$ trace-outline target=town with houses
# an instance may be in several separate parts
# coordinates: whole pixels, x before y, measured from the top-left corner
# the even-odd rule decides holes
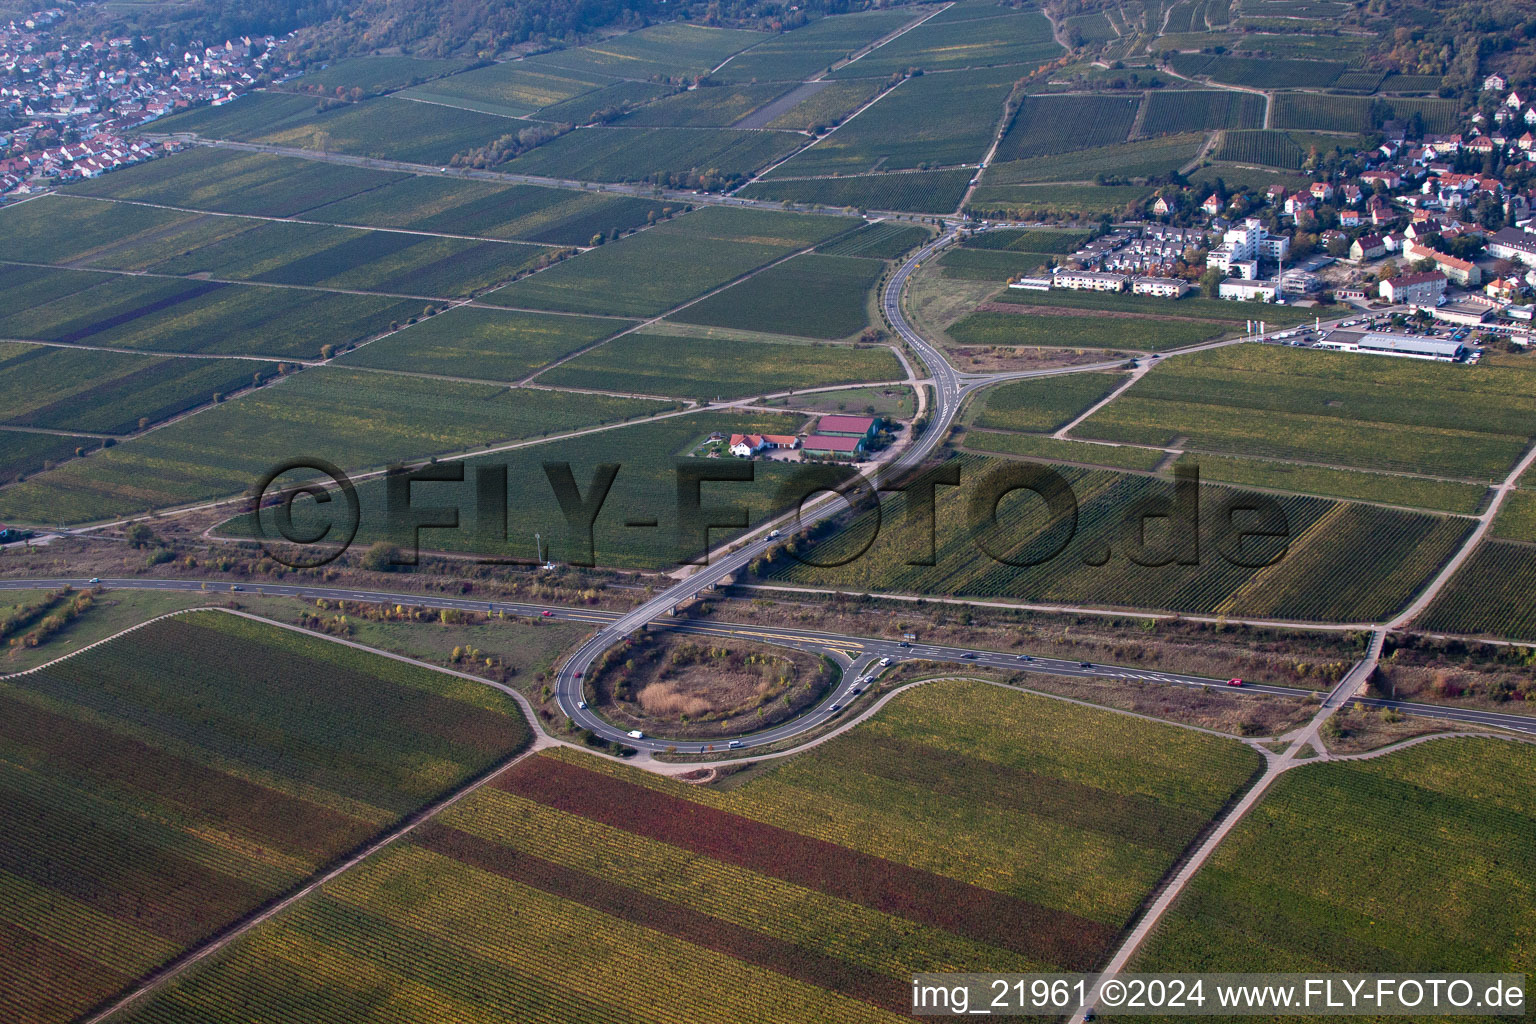
[[[152,52],[143,37],[76,39],[59,30],[65,12],[55,9],[34,12],[24,19],[0,22],[0,202],[165,155],[178,145],[132,138],[128,133],[157,117],[192,106],[225,104],[268,78],[277,40],[246,37],[193,46],[175,53]]]

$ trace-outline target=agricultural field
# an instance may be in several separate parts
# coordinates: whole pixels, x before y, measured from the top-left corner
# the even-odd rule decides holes
[[[535,558],[535,532],[543,537],[542,555],[567,563],[593,558],[596,564],[616,568],[670,571],[699,554],[703,544],[696,535],[680,533],[677,517],[677,462],[714,433],[793,433],[807,425],[807,416],[791,413],[732,410],[686,413],[465,459],[464,483],[431,483],[432,503],[462,508],[461,528],[423,531],[422,546],[435,550],[531,560]],[[547,481],[545,462],[568,462],[583,494],[597,466],[618,461],[623,464],[593,525],[591,549],[584,533],[572,530]],[[794,468],[791,464],[759,460],[752,481],[727,484],[721,500],[747,509],[751,524],[759,524],[784,503],[776,495]],[[411,539],[390,531],[383,480],[374,478],[357,483],[362,519],[354,545],[359,551],[381,541],[410,546]],[[506,468],[508,518],[480,522],[477,476],[484,470],[498,471]],[[616,401],[598,396],[542,392],[573,408]],[[232,536],[250,535],[249,523],[240,515],[219,529]],[[717,527],[709,532],[712,544],[724,543],[741,531]],[[650,516],[659,522],[657,529],[637,529],[625,524]],[[710,485],[706,485],[705,504],[710,504]]]
[[[977,401],[977,408],[971,422],[974,427],[1008,431],[1049,432],[1067,423],[1124,382],[1125,374],[1095,372],[1070,374],[1006,383],[982,392]]]
[[[530,731],[514,701],[486,687],[281,628],[214,611],[160,620],[69,660],[0,683],[0,785],[7,855],[0,866],[0,970],[7,979],[7,1019],[37,1024],[71,1021],[167,961],[312,875],[344,853],[510,755],[528,742]]]
[[[919,16],[913,10],[893,9],[865,12],[821,18],[793,31],[771,36],[732,58],[710,77],[729,82],[772,81],[799,81],[828,69],[831,65]]]
[[[1310,765],[1284,774],[1222,844],[1161,921],[1130,971],[1431,971],[1530,972],[1534,966],[1527,937],[1536,906],[1522,870],[1536,823],[1532,784],[1536,779],[1527,747],[1491,739],[1465,738],[1433,741],[1375,759]],[[1412,893],[1412,899],[1394,898],[1390,893]]]
[[[1202,479],[1243,486],[1471,515],[1481,511],[1487,492],[1485,485],[1392,474],[1339,469],[1320,466],[1202,454],[1186,454],[1178,461],[1198,465]]]
[[[1218,162],[1197,169],[1189,175],[1191,183],[1203,185],[1221,181],[1229,188],[1236,189],[1246,187],[1261,191],[1277,183],[1293,191],[1306,188],[1310,183],[1309,178],[1276,170],[1259,170],[1227,163]]]
[[[1073,309],[1102,310],[1183,317],[1226,322],[1241,325],[1253,314],[1251,308],[1243,303],[1187,296],[1174,302],[1156,297],[1127,294],[1103,294],[1056,289],[1046,292],[1037,292],[1005,289],[992,297],[992,301],[1022,305],[1045,306]],[[1277,326],[1289,326],[1310,321],[1316,314],[1308,309],[1265,306],[1264,315],[1267,322]]]
[[[808,83],[759,112],[740,126],[752,128],[757,120],[766,119],[762,127],[802,131],[813,131],[837,124],[871,99],[886,86],[886,82],[866,80],[824,81]],[[768,119],[768,114],[775,111],[774,116]]]
[[[1049,21],[1037,10],[1013,11],[994,6],[985,19],[945,20],[941,14],[833,73],[832,78],[858,78],[883,77],[915,67],[928,71],[950,71],[968,68],[1008,67],[1018,79],[1063,52],[1053,38]]]
[[[1231,326],[1217,321],[1189,320],[1153,320],[1148,318],[1083,314],[1039,315],[1020,304],[1018,313],[981,311],[973,313],[947,328],[949,337],[961,345],[987,345],[1107,348],[1136,351],[1161,351],[1198,343],[1232,332]]]
[[[109,268],[138,269],[179,251],[179,245],[163,246],[164,235],[183,229],[193,231],[212,222],[214,234],[198,237],[192,244],[247,230],[262,222],[232,218],[215,218],[139,205],[56,195],[49,195],[0,209],[0,259],[36,264],[92,264]],[[150,255],[134,247],[147,241],[161,245],[161,251]],[[143,258],[123,254],[124,249],[133,250]]]
[[[1022,273],[1031,273],[1042,270],[1056,255],[1024,251],[975,249],[957,246],[948,249],[939,256],[938,262],[945,278],[982,281],[997,283]]]
[[[315,358],[327,344],[341,348],[364,340],[423,312],[422,302],[374,295],[332,293],[307,289],[235,285],[177,279],[113,275],[59,269],[9,268],[0,271],[0,281],[15,280],[14,270],[46,275],[27,288],[0,293],[0,336],[66,343],[81,343],[156,352]],[[26,300],[49,286],[74,289],[50,301],[33,303]]]
[[[787,92],[791,87],[783,83],[763,83],[699,87],[657,100],[625,116],[620,123],[627,126],[648,127],[727,127]]]
[[[251,360],[163,358],[114,352],[0,342],[0,416],[5,425],[123,435],[137,430],[141,421],[156,422],[213,400],[215,396],[238,390],[275,374],[276,365]]]
[[[979,683],[939,680],[902,695],[862,726],[727,791],[691,786],[570,751],[548,752],[526,759],[403,841],[128,1012],[125,1021],[223,1023],[262,1024],[296,1017],[322,1024],[392,1022],[458,1014],[488,1021],[702,1020],[725,1014],[742,1021],[893,1021],[904,1018],[913,972],[942,969],[1091,969],[1176,855],[1259,766],[1256,754],[1234,741]],[[409,1005],[373,998],[379,984],[413,992]],[[538,927],[499,928],[511,914]],[[961,708],[984,715],[981,733]],[[485,972],[492,961],[517,968]]]
[[[1170,62],[1175,70],[1187,76],[1202,76],[1229,84],[1262,89],[1305,88],[1325,88],[1331,85],[1348,66],[1340,62],[1296,59],[1252,58],[1176,53]]]
[[[1471,520],[1296,496],[1272,497],[1282,541],[1248,542],[1230,558],[1213,548],[1233,501],[1249,502],[1253,495],[1203,484],[1197,509],[1198,525],[1148,527],[1145,543],[1151,546],[1134,561],[1129,557],[1138,513],[1152,503],[1171,499],[1175,484],[1153,477],[1065,467],[1058,470],[1075,496],[1076,522],[1047,519],[1041,501],[1007,496],[979,534],[972,530],[981,480],[1009,462],[962,454],[962,485],[941,492],[937,513],[937,558],[934,567],[905,564],[919,541],[900,497],[883,502],[881,526],[867,553],[836,569],[820,568],[784,558],[764,570],[767,579],[788,585],[1150,609],[1218,615],[1335,622],[1380,622],[1409,601],[1470,532]],[[807,557],[829,564],[864,544],[874,523],[865,516],[811,549]],[[1197,564],[1178,564],[1176,544],[1197,532],[1203,539]]]
[[[850,234],[819,246],[816,251],[827,255],[850,256],[894,260],[931,238],[932,234],[927,228],[915,225],[906,225],[891,221],[881,221],[869,224]]]
[[[557,123],[585,125],[615,112],[634,108],[671,93],[671,87],[655,82],[619,81],[539,110],[539,119]]]
[[[406,90],[401,97],[491,114],[513,117],[521,117],[614,84],[616,79],[605,75],[581,74],[535,65],[528,61],[518,60],[494,64]]]
[[[784,200],[788,202],[864,209],[900,211],[920,213],[952,213],[960,203],[974,172],[969,168],[930,171],[905,171],[892,173],[810,178],[789,178],[769,177],[747,186],[738,193],[744,198]]]
[[[1285,131],[1265,130],[1252,131],[1233,131],[1225,134],[1213,155],[1217,160],[1248,164],[1254,164],[1299,171],[1308,154]]]
[[[1011,68],[909,78],[829,136],[774,170],[775,177],[800,177],[825,174],[854,174],[978,162],[984,155],[1001,118],[1003,105],[1015,77]]]
[[[547,66],[633,79],[648,79],[654,76],[679,77],[702,75],[734,54],[771,38],[763,33],[732,29],[714,28],[679,21],[662,23],[586,46],[553,51],[525,60],[530,65]]]
[[[1029,253],[1056,254],[1064,255],[1080,248],[1090,237],[1088,232],[1075,230],[1027,229],[992,230],[976,232],[962,239],[960,243],[962,248],[981,250],[1002,250]]]
[[[687,398],[732,398],[833,384],[902,379],[903,370],[889,349],[765,342],[636,332],[618,338],[539,375],[541,384]]]
[[[1192,162],[1200,153],[1205,142],[1205,135],[1196,133],[1168,136],[1079,150],[1072,152],[990,164],[983,176],[984,187],[1033,182],[1064,181],[1084,181],[1104,176],[1122,180],[1166,175]]]
[[[0,484],[7,484],[20,477],[40,471],[51,463],[69,458],[81,444],[83,438],[55,434],[14,431],[0,431]]]
[[[270,468],[297,455],[318,456],[349,470],[383,466],[393,461],[466,451],[498,442],[543,435],[650,414],[668,408],[664,403],[566,394],[327,367],[310,370],[0,491],[4,519],[31,522],[79,522],[240,494]]]
[[[551,250],[534,245],[425,235],[385,230],[366,230],[268,220],[230,238],[222,239],[152,265],[155,272],[185,276],[206,275],[215,279],[360,290],[427,297],[460,297],[509,279],[548,258]]]
[[[1148,135],[1155,135],[1208,130],[1261,128],[1264,120],[1265,98],[1259,95],[1221,90],[1190,90],[1186,91],[1153,91],[1147,95],[1147,110],[1142,131]]]
[[[503,165],[507,172],[606,182],[666,181],[671,177],[697,176],[710,179],[705,184],[744,176],[785,156],[806,141],[799,133],[693,128],[653,128],[604,126],[579,129],[538,147]]]
[[[627,320],[544,314],[461,306],[427,319],[346,354],[339,361],[344,365],[394,370],[467,379],[509,382],[519,381],[541,367],[633,325]]]
[[[1498,538],[1536,543],[1536,491],[1525,489],[1508,492],[1493,523],[1491,535]]]
[[[277,217],[292,216],[406,179],[404,175],[349,166],[266,154],[195,147],[164,158],[123,169],[72,185],[70,193],[169,205],[216,212]]]
[[[1415,624],[1417,628],[1438,632],[1486,635],[1528,641],[1536,640],[1536,605],[1531,600],[1531,594],[1536,591],[1536,548],[1529,544],[1490,539],[1484,540]]]
[[[1018,456],[1026,459],[1151,472],[1167,457],[1163,450],[1121,445],[1098,444],[1057,439],[1041,435],[971,430],[964,434],[962,444],[967,451],[988,454]]]
[[[169,134],[190,133],[204,138],[240,141],[252,141],[269,132],[280,130],[314,119],[324,104],[315,98],[296,94],[272,91],[254,91],[219,107],[201,106],[178,112],[156,120],[155,130]]]
[[[1331,466],[1429,474],[1474,481],[1501,479],[1529,443],[1536,406],[1529,371],[1480,366],[1404,365],[1405,361],[1350,354],[1247,345],[1201,352],[1159,366],[1118,399],[1075,429],[1081,437],[1164,445],[1181,436],[1190,450],[1315,462]]]
[[[1126,142],[1141,102],[1140,93],[1129,96],[1093,95],[1042,96],[1034,95],[1026,96],[997,149],[995,161],[1004,162],[1056,154]]]
[[[521,125],[504,117],[387,96],[352,104],[346,104],[301,121],[287,121],[259,135],[254,141],[313,150],[418,163],[445,164],[453,155],[487,144],[505,134],[514,133]],[[230,109],[247,101],[243,98],[219,109]],[[221,137],[204,131],[204,136]]]
[[[1272,127],[1344,132],[1371,132],[1387,120],[1409,120],[1416,114],[1422,118],[1426,132],[1448,132],[1454,130],[1457,109],[1455,101],[1439,99],[1377,98],[1282,92],[1275,94]]]
[[[1128,185],[1012,185],[995,186],[983,184],[974,190],[965,210],[987,216],[996,211],[1006,211],[1011,217],[1054,213],[1092,215],[1102,213],[1114,214],[1147,197],[1153,190],[1148,186]]]
[[[850,337],[869,325],[868,298],[886,267],[882,261],[854,257],[806,253],[776,265],[674,314],[670,319],[685,323],[752,330],[827,340]]]
[[[513,307],[628,316],[656,315],[725,284],[762,265],[850,230],[860,223],[850,218],[779,213],[741,208],[709,207],[567,260],[484,297],[484,301]]]
[[[307,218],[351,225],[400,228],[471,236],[522,240],[562,246],[586,246],[598,235],[615,237],[640,227],[672,208],[654,201],[633,196],[605,195],[522,184],[499,186],[488,183],[427,176],[413,176],[393,184],[313,210]]]
[[[285,90],[306,92],[314,90],[333,95],[338,88],[349,92],[356,89],[369,96],[400,89],[461,71],[468,65],[465,61],[396,56],[364,56],[333,61],[322,69],[308,72],[282,85]]]

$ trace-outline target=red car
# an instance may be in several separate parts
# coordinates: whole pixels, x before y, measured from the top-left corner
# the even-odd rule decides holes
[[[1236,687],[1241,687],[1244,685],[1244,681],[1240,678],[1232,678],[1227,681],[1226,685]]]
[[[541,613],[543,617],[551,617],[553,613],[549,610],[545,610]]]

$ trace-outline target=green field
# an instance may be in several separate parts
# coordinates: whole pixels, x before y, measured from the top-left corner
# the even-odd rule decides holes
[[[308,72],[284,84],[284,89],[296,91],[317,90],[331,95],[339,88],[347,90],[358,89],[370,95],[402,88],[460,71],[468,65],[464,61],[419,58],[404,56],[369,56],[337,60],[318,70]]]
[[[742,208],[709,207],[593,250],[528,277],[485,297],[485,301],[515,307],[633,316],[654,315],[699,296],[766,263],[855,227],[858,222],[847,218],[779,213]]]
[[[769,121],[765,127],[791,130],[812,131],[839,123],[848,115],[870,100],[886,83],[867,80],[823,81],[815,91]]]
[[[30,474],[42,470],[48,463],[69,458],[82,443],[83,438],[53,434],[16,431],[0,431],[0,484],[9,483],[20,475]]]
[[[1006,383],[982,392],[972,424],[977,427],[1000,430],[1050,432],[1070,421],[1125,381],[1124,374],[1091,372],[1070,374]]]
[[[621,124],[642,127],[727,127],[788,91],[791,86],[781,83],[719,85],[692,89],[657,100],[625,116]]]
[[[975,312],[947,328],[947,333],[955,342],[966,345],[995,345],[1106,348],[1135,351],[1161,351],[1193,344],[1233,332],[1232,326],[1222,322],[1199,320],[1154,320],[1142,318],[1081,315],[1030,316],[1022,305],[1019,313]]]
[[[533,313],[475,307],[457,307],[348,353],[340,361],[345,365],[379,368],[470,379],[511,382],[521,380],[536,369],[632,325],[631,321]]]
[[[1262,128],[1264,119],[1265,98],[1256,94],[1211,90],[1189,90],[1185,91],[1153,91],[1148,94],[1143,130],[1148,135],[1227,129]]]
[[[1457,106],[1454,100],[1434,99],[1373,98],[1282,92],[1275,95],[1272,127],[1348,132],[1371,132],[1388,119],[1407,120],[1417,113],[1422,117],[1426,130],[1433,132],[1452,132],[1457,121]]]
[[[630,232],[671,208],[654,201],[633,196],[605,195],[520,184],[499,186],[483,182],[426,176],[416,176],[311,211],[310,219],[355,225],[387,227],[574,246],[590,245],[595,235]]]
[[[17,282],[23,274],[41,275],[26,285],[0,290],[0,336],[137,349],[170,353],[230,354],[275,357],[317,357],[324,345],[346,346],[387,330],[392,322],[402,322],[423,312],[423,302],[372,295],[330,293],[306,289],[232,285],[176,279],[114,275],[59,269],[0,267],[0,282]],[[31,301],[51,289],[58,296],[50,300]]]
[[[667,407],[654,402],[556,393],[324,367],[311,370],[0,491],[0,516],[31,522],[78,522],[243,493],[274,465],[299,456],[318,456],[349,470],[382,466],[394,461],[457,452],[512,439],[536,436],[648,414]]]
[[[886,268],[880,260],[810,253],[791,258],[672,315],[672,321],[832,340],[854,335],[869,325],[868,300],[873,287]]]
[[[961,246],[948,248],[940,255],[938,263],[943,269],[943,277],[950,278],[985,281],[1000,283],[1015,275],[1042,270],[1055,254],[1021,251],[974,249]]]
[[[1344,136],[1295,131],[1261,130],[1227,132],[1213,155],[1217,160],[1269,166],[1295,170],[1300,169],[1313,150],[1324,153],[1337,149],[1349,151],[1365,148],[1370,137],[1357,135]]]
[[[960,241],[961,248],[980,250],[1002,250],[1028,253],[1063,254],[1072,253],[1090,238],[1089,232],[1073,230],[1034,229],[1003,229],[974,232]]]
[[[605,126],[577,130],[545,144],[504,165],[508,172],[607,182],[649,181],[680,187],[712,186],[744,176],[788,154],[806,141],[799,133],[693,128],[653,128]]]
[[[1012,11],[994,6],[985,20],[952,21],[938,16],[832,74],[836,78],[882,77],[914,67],[930,71],[1012,65],[1013,78],[1023,78],[1033,67],[1059,56],[1063,50],[1054,40],[1049,22],[1038,10]]]
[[[5,425],[125,435],[137,429],[141,419],[156,422],[212,400],[214,396],[251,386],[254,378],[271,377],[276,365],[249,360],[160,358],[122,353],[0,342],[0,415]]]
[[[1485,540],[1415,624],[1419,628],[1440,632],[1490,635],[1528,641],[1536,640],[1536,605],[1531,600],[1531,594],[1536,591],[1536,548],[1529,544],[1498,540]]]
[[[897,259],[933,236],[928,229],[917,225],[906,225],[892,221],[879,221],[865,226],[852,233],[818,247],[817,252],[829,255],[852,256],[882,259]]]
[[[887,348],[861,349],[838,346],[768,343],[725,338],[683,337],[654,333],[632,333],[603,345],[539,376],[538,383],[687,398],[731,398],[842,383],[901,379],[903,370]]]
[[[1181,53],[1174,55],[1170,63],[1175,70],[1187,76],[1204,75],[1216,81],[1259,89],[1329,87],[1346,69],[1346,65],[1340,62],[1299,59],[1254,58]]]
[[[1125,142],[1136,116],[1142,98],[1139,94],[1130,96],[1086,95],[1052,96],[1033,95],[1026,97],[998,147],[995,159],[1002,162],[1049,155]]]
[[[1499,538],[1536,543],[1536,490],[1514,490],[1507,494],[1493,524],[1491,535]]]
[[[1536,404],[1529,371],[1477,366],[1412,365],[1371,356],[1248,345],[1201,352],[1165,363],[1076,429],[1080,436],[1164,445],[1181,436],[1192,450],[1295,459],[1345,467],[1425,473],[1472,480],[1501,478],[1528,445]]]
[[[1140,296],[1128,293],[1108,294],[1055,289],[1045,292],[1005,289],[992,297],[992,301],[1024,305],[1047,306],[1074,309],[1091,309],[1197,318],[1203,320],[1223,321],[1240,325],[1254,314],[1251,304],[1187,296],[1174,302],[1151,296]],[[1263,307],[1263,315],[1267,323],[1277,326],[1289,326],[1307,322],[1317,316],[1314,311],[1297,307],[1281,307],[1270,304]]]
[[[1476,514],[1481,508],[1488,489],[1484,485],[1407,476],[1203,454],[1199,455],[1186,454],[1179,459],[1180,463],[1198,463],[1202,479],[1248,487],[1265,488],[1351,500],[1364,501],[1465,514]]]
[[[270,91],[255,91],[242,96],[237,100],[218,107],[198,106],[155,120],[155,131],[169,134],[192,133],[206,138],[251,141],[268,132],[302,123],[315,117],[322,105],[317,99],[296,94]]]
[[[829,136],[774,171],[776,177],[800,177],[825,174],[853,174],[978,162],[985,153],[1002,114],[1002,106],[1015,77],[1008,68],[909,78]]]
[[[1233,741],[978,683],[940,680],[903,695],[862,726],[725,792],[666,779],[580,753],[556,750],[527,759],[376,859],[343,877],[127,1012],[129,1022],[377,1024],[447,1018],[580,1024],[597,1020],[852,1022],[904,1020],[914,971],[1092,969],[1168,865],[1259,766],[1256,754]],[[412,993],[408,1005],[375,997],[380,986]],[[986,716],[979,731],[967,711]],[[524,927],[496,927],[511,917]]]
[[[983,176],[983,188],[1039,181],[1085,181],[1103,176],[1119,179],[1165,176],[1191,162],[1198,156],[1205,142],[1204,134],[1181,134],[1050,155],[990,164]]]
[[[1152,190],[1149,186],[1129,185],[1015,185],[992,186],[984,184],[975,189],[966,207],[967,211],[988,215],[1006,213],[1011,216],[1050,213],[1093,214],[1118,212],[1150,195]]]
[[[390,230],[366,230],[267,220],[231,238],[222,239],[153,264],[154,272],[186,276],[206,275],[215,279],[326,287],[428,297],[460,297],[511,278],[546,258],[551,250],[528,244],[424,235]]]
[[[821,18],[801,28],[772,36],[734,57],[710,77],[729,82],[762,81],[799,81],[828,68],[835,62],[901,26],[918,15],[906,9],[892,9]]]
[[[196,146],[165,158],[132,166],[71,186],[72,193],[171,205],[216,212],[287,217],[404,179],[404,175],[316,161]]]
[[[539,119],[559,123],[584,125],[633,108],[670,93],[672,88],[660,83],[622,80],[615,83],[552,105],[539,111]]]
[[[9,1019],[42,1024],[71,1021],[186,950],[308,878],[349,850],[527,744],[531,732],[513,700],[483,686],[263,623],[212,611],[158,621],[65,662],[0,683],[1,812],[7,854],[0,866],[0,953]]]
[[[613,84],[615,80],[607,75],[583,74],[536,66],[527,61],[509,61],[484,67],[412,88],[403,93],[404,97],[453,106],[468,110],[514,117],[527,115]]]
[[[969,431],[962,437],[965,450],[988,454],[1013,455],[1037,460],[1080,464],[1118,469],[1152,471],[1165,459],[1166,453],[1160,450],[1127,446],[1115,446],[1056,439],[1039,435],[983,431]]]
[[[867,209],[903,211],[921,213],[951,213],[956,209],[974,172],[964,168],[944,170],[796,179],[771,177],[751,184],[737,193],[745,198],[782,200],[790,202]]]
[[[1285,773],[1216,851],[1157,927],[1130,971],[1253,971],[1531,972],[1536,966],[1528,939],[1536,908],[1524,869],[1536,823],[1532,762],[1525,747],[1495,740],[1466,738],[1431,742],[1371,760],[1310,765]]]
[[[732,29],[713,28],[672,20],[582,47],[558,50],[527,59],[527,64],[571,69],[633,79],[647,79],[654,76],[679,77],[703,74],[735,53],[770,38],[763,33]]]
[[[781,558],[766,572],[769,579],[787,585],[1149,609],[1232,616],[1340,622],[1379,622],[1407,603],[1450,556],[1472,525],[1470,520],[1295,496],[1274,496],[1283,541],[1224,554],[1214,544],[1229,524],[1229,501],[1252,501],[1218,485],[1202,485],[1197,523],[1147,525],[1145,542],[1152,548],[1132,561],[1137,512],[1172,497],[1174,484],[1152,477],[1064,467],[1059,471],[1075,495],[1076,523],[1048,520],[1039,497],[1004,497],[990,526],[980,483],[998,466],[1015,463],[962,454],[960,487],[940,489],[935,566],[906,565],[913,552],[924,550],[928,520],[908,518],[902,497],[883,501],[881,528],[867,552],[837,569],[824,569]],[[868,540],[873,522],[866,516],[804,554],[822,564],[844,559]],[[1178,564],[1172,544],[1200,537],[1200,553],[1194,564]],[[1266,568],[1253,565],[1274,558]]]

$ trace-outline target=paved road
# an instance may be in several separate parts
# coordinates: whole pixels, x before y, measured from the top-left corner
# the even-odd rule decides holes
[[[662,618],[649,624],[650,629],[751,639],[818,653],[840,652],[840,662],[855,669],[808,715],[767,731],[740,738],[745,746],[760,746],[793,736],[834,716],[830,705],[846,703],[860,676],[879,659],[944,661],[1021,672],[1157,683],[1192,688],[1225,688],[1226,680],[1134,667],[1097,664],[971,648],[850,635],[821,630]],[[625,616],[609,610],[404,592],[367,591],[348,588],[281,584],[233,584],[228,582],[178,579],[104,578],[100,584],[109,589],[182,592],[239,593],[255,596],[289,596],[310,599],[345,600],[511,614],[593,624],[607,629]],[[1373,708],[1394,708],[1405,714],[1454,720],[1476,726],[1500,728],[1536,735],[1536,717],[1373,698],[1354,698]],[[0,579],[0,592],[90,585],[85,578]],[[1274,685],[1246,683],[1243,692],[1292,697],[1315,697],[1318,691]],[[663,739],[635,742],[620,734],[621,741],[650,750],[662,750],[673,744]],[[1342,703],[1349,699],[1346,687],[1338,687],[1329,702]]]

